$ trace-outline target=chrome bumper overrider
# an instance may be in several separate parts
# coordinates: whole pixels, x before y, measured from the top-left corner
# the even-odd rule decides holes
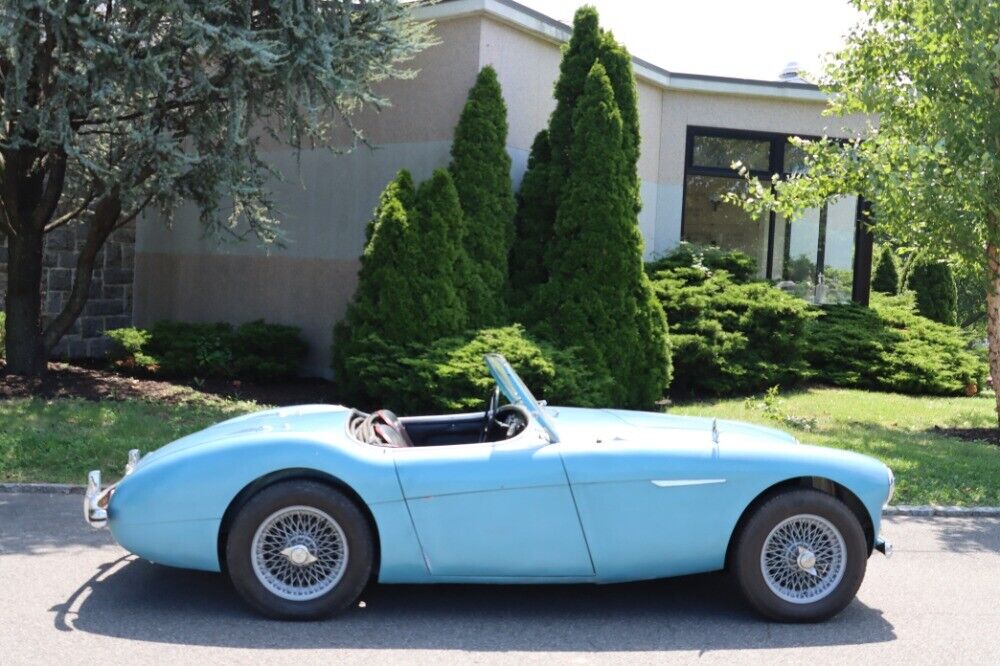
[[[113,484],[102,489],[101,484],[101,470],[91,470],[87,476],[87,482],[84,500],[84,514],[86,522],[96,529],[106,527],[108,519],[108,507],[117,484]],[[128,454],[128,459],[125,468],[125,477],[133,472],[140,459],[140,453],[138,449],[131,449]]]

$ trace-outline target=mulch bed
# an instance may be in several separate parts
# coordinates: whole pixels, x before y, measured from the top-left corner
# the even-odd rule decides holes
[[[211,380],[195,383],[168,381],[154,377],[136,376],[110,371],[103,366],[91,366],[62,363],[49,363],[46,375],[42,378],[33,380],[22,376],[7,374],[0,362],[0,400],[35,396],[45,398],[80,398],[88,400],[149,400],[172,403],[188,402],[192,396],[191,390],[222,397],[256,401],[262,404],[285,405],[312,403],[338,403],[334,383],[322,379],[306,378],[267,384],[242,381]]]
[[[1000,446],[1000,428],[993,427],[987,428],[944,428],[935,426],[928,431],[934,434],[942,435],[964,441],[980,443],[987,443]]]

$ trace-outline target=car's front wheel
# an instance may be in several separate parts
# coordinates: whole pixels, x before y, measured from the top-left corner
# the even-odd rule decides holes
[[[791,622],[813,622],[829,618],[845,608],[855,596],[865,574],[868,552],[866,537],[858,520],[849,508],[835,497],[809,488],[783,492],[765,501],[750,516],[737,536],[732,567],[739,586],[750,604],[763,615],[775,620]]]
[[[229,575],[237,591],[256,610],[268,616],[281,619],[316,619],[344,610],[357,600],[369,579],[374,558],[374,542],[368,522],[353,501],[342,493],[326,485],[312,481],[294,480],[269,486],[252,497],[239,511],[229,531],[226,546],[226,562]]]

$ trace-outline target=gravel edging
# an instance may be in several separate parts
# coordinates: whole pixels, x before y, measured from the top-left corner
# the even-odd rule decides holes
[[[949,506],[919,505],[894,505],[883,508],[882,516],[939,517],[1000,517],[1000,506],[977,506],[971,507]],[[86,491],[83,485],[66,484],[33,483],[0,483],[0,493],[74,494],[81,495]]]

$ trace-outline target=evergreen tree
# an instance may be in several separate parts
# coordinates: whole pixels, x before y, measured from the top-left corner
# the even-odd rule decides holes
[[[422,313],[418,312],[411,296],[411,273],[421,270],[411,250],[414,234],[412,215],[415,196],[413,181],[409,171],[401,170],[382,192],[373,218],[366,227],[366,243],[361,258],[357,289],[344,317],[334,328],[334,342],[332,352],[332,366],[338,378],[343,378],[345,361],[353,351],[352,342],[372,333],[384,335],[387,341],[397,343],[405,342],[412,337],[422,335]]]
[[[604,65],[614,93],[616,103],[621,114],[623,126],[622,147],[626,162],[630,167],[635,195],[636,213],[641,209],[640,189],[640,181],[637,168],[640,154],[640,138],[637,93],[632,66],[631,56],[625,47],[617,42],[609,31],[602,35],[599,60]]]
[[[631,407],[648,407],[661,397],[670,380],[669,347],[665,317],[642,265],[642,238],[636,220],[633,167],[623,146],[623,123],[605,67],[600,62],[593,64],[573,119],[572,169],[566,183],[556,219],[553,241],[548,253],[549,280],[540,293],[540,304],[549,317],[537,329],[565,347],[580,346],[587,361],[608,372],[614,381],[609,397],[613,403]]]
[[[452,161],[449,167],[465,218],[463,244],[469,259],[469,265],[464,297],[467,306],[469,326],[477,328],[498,325],[506,321],[505,303],[508,256],[513,238],[513,223],[515,204],[510,175],[511,161],[506,149],[508,127],[506,107],[495,70],[488,66],[481,70],[471,90],[457,126],[451,152]]]
[[[452,177],[446,169],[436,169],[431,178],[420,185],[416,194],[412,251],[419,265],[418,270],[407,276],[411,284],[410,296],[419,313],[415,322],[421,330],[421,334],[412,338],[412,342],[429,342],[441,337],[455,334],[464,330],[468,322],[467,309],[463,294],[482,289],[481,285],[471,284],[479,278],[470,271],[469,261],[463,245],[464,229],[463,213]]]
[[[921,258],[916,261],[910,272],[907,285],[915,294],[917,311],[925,317],[945,324],[956,325],[957,289],[952,270],[948,263]]]
[[[558,203],[562,183],[568,177],[572,160],[574,114],[579,99],[583,93],[588,74],[602,49],[602,38],[597,11],[593,6],[586,5],[579,8],[574,15],[573,28],[570,40],[564,51],[560,66],[560,73],[554,88],[556,104],[549,122],[549,136],[552,170],[550,181],[550,193]]]
[[[530,151],[526,172],[523,177],[517,199],[517,214],[515,218],[515,237],[509,259],[510,283],[510,302],[512,309],[520,313],[534,297],[534,291],[548,280],[548,272],[545,265],[545,249],[552,235],[551,227],[554,222],[556,207],[549,188],[549,176],[551,156],[547,130],[542,130],[536,135]]]
[[[875,291],[888,294],[894,294],[898,293],[900,280],[899,281],[898,263],[894,251],[890,246],[886,245],[882,250],[880,255],[878,264],[875,270],[872,281],[871,288]]]

